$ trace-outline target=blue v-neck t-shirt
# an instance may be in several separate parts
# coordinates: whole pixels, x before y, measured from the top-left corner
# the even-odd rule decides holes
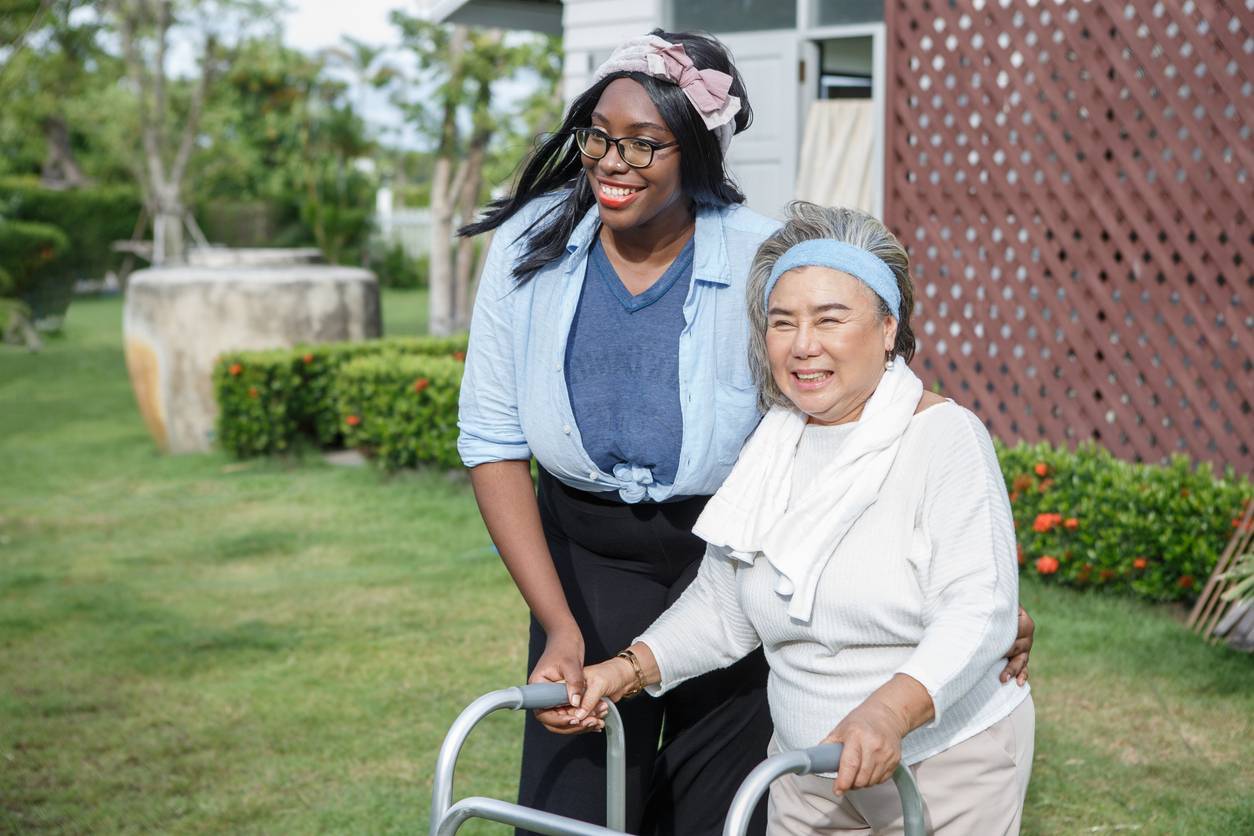
[[[646,291],[634,297],[622,282],[598,240],[589,251],[586,276],[568,338],[565,367],[570,401],[584,448],[597,467],[639,484],[673,484],[678,469],[683,433],[678,373],[680,336],[685,326],[683,307],[689,291],[693,269],[694,239],[690,240],[661,277]]]

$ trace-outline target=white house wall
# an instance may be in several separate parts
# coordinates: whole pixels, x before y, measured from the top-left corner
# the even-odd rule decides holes
[[[662,25],[664,18],[664,0],[631,0],[627,3],[616,0],[565,0],[563,7],[564,42],[566,46],[563,95],[567,102],[587,87],[593,70],[621,42],[631,37],[644,34]]]

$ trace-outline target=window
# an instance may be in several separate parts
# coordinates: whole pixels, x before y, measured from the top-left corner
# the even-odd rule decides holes
[[[708,31],[720,34],[733,32],[796,28],[796,11],[796,3],[789,0],[671,0],[674,31]]]
[[[878,23],[884,20],[883,0],[814,0],[815,14],[815,26],[826,26],[863,23]]]

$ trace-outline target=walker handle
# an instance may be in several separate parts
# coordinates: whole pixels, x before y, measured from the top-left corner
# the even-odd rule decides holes
[[[562,683],[535,683],[518,687],[521,697],[519,704],[516,708],[523,710],[531,710],[551,708],[568,704],[568,694],[566,685]]]

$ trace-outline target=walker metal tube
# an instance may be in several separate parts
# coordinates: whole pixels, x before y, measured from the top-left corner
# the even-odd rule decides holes
[[[625,831],[625,738],[620,715],[613,703],[606,701],[609,710],[606,719],[607,759],[607,825],[609,829],[584,830],[570,829],[572,820],[490,799],[472,798],[458,803],[457,823],[451,823],[451,831],[442,822],[453,817],[452,791],[456,762],[466,738],[477,724],[488,715],[500,709],[529,710],[564,705],[567,701],[566,686],[561,683],[539,683],[499,690],[481,696],[469,705],[452,724],[438,755],[433,783],[430,828],[430,834],[454,833],[461,822],[472,817],[486,817],[478,811],[511,816],[509,820],[497,818],[492,819],[527,827],[538,832],[566,834],[579,836]],[[582,827],[598,827],[579,822],[573,823]],[[536,826],[547,821],[549,829]]]
[[[769,758],[753,770],[741,785],[730,807],[722,836],[744,836],[757,803],[773,781],[786,774],[802,775],[827,772],[836,773],[843,748],[841,744],[827,744],[804,750],[779,753]],[[893,775],[903,806],[905,836],[925,836],[922,799],[912,775],[905,766],[899,764]]]
[[[500,800],[480,797],[470,797],[459,801],[446,812],[437,830],[433,831],[432,836],[454,836],[462,824],[473,817],[497,822],[552,836],[622,836],[623,830],[608,828]]]

